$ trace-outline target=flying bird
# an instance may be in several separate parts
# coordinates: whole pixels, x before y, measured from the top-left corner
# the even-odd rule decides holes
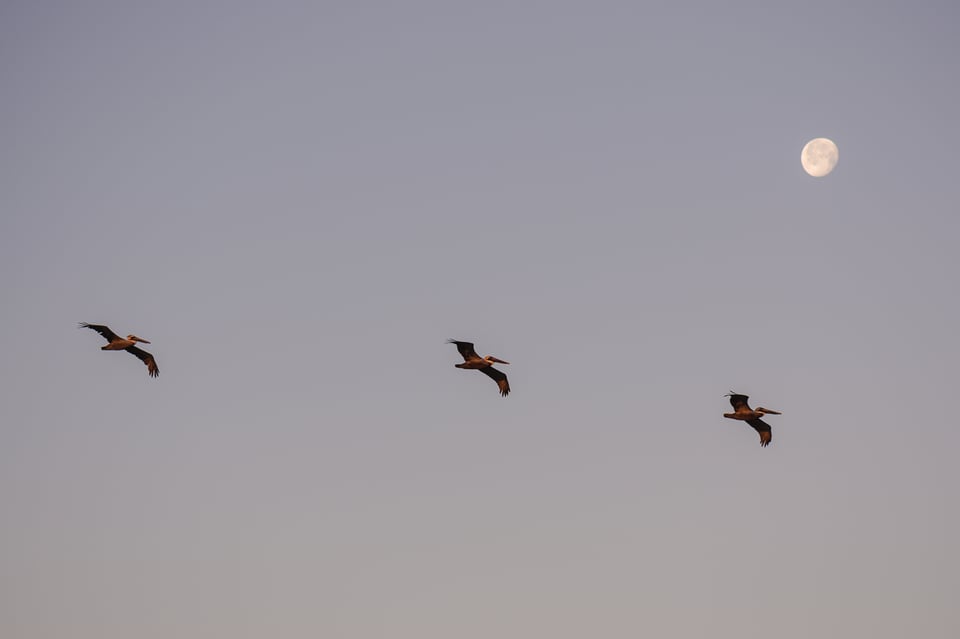
[[[724,413],[724,417],[737,420],[745,421],[758,432],[762,447],[768,446],[772,440],[772,430],[769,424],[760,419],[764,414],[780,415],[780,412],[760,407],[755,409],[751,409],[748,404],[748,396],[736,393],[732,391],[726,396],[730,397],[730,402],[734,409],[734,413]]]
[[[149,344],[150,342],[131,334],[125,338],[121,338],[108,327],[104,325],[89,324],[82,321],[78,327],[93,329],[107,340],[108,344],[101,347],[101,350],[124,350],[134,355],[146,364],[150,377],[157,377],[159,374],[159,370],[153,355],[139,348],[135,344],[138,342]]]
[[[493,362],[507,365],[510,363],[491,355],[481,358],[475,350],[473,343],[451,339],[447,339],[447,343],[455,344],[457,349],[464,359],[464,363],[456,364],[456,368],[479,370],[496,382],[503,397],[507,396],[510,392],[510,387],[506,374],[492,366]]]

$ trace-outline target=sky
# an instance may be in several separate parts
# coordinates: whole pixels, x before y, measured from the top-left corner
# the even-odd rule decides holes
[[[0,4],[0,311],[5,329],[0,335],[0,635],[9,639],[249,638],[418,639],[637,637],[741,639],[956,637],[960,631],[960,516],[957,418],[960,234],[958,6],[953,2],[557,2],[13,1]],[[480,353],[504,358],[513,392],[504,399],[485,375],[453,368],[460,358],[446,338],[474,341]],[[98,351],[104,340],[76,322],[98,323],[151,340],[160,378],[127,353]],[[748,425],[724,419],[731,388],[772,409],[773,444],[764,450]],[[831,175],[813,179],[799,166],[802,146],[816,136],[836,141],[841,159]]]

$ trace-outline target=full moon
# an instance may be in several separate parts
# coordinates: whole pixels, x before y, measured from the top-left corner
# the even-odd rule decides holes
[[[801,155],[801,164],[806,173],[814,177],[822,177],[828,175],[836,166],[839,156],[838,147],[833,141],[827,138],[817,138],[808,142],[803,148]]]

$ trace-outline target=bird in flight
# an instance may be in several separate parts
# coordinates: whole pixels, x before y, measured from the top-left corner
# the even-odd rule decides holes
[[[732,391],[728,395],[724,395],[729,397],[734,410],[734,413],[724,413],[724,417],[737,420],[745,421],[758,432],[762,447],[768,446],[772,440],[772,429],[769,425],[760,418],[766,414],[779,415],[783,413],[761,407],[755,409],[751,409],[748,404],[748,396],[736,393]]]
[[[510,392],[510,387],[506,374],[491,365],[497,363],[508,365],[510,363],[490,355],[481,358],[474,349],[473,343],[451,339],[447,339],[447,343],[455,344],[459,352],[464,357],[464,363],[456,364],[456,368],[479,370],[496,382],[502,396],[506,397]]]
[[[150,377],[157,377],[159,374],[159,370],[153,355],[139,348],[135,344],[138,342],[149,344],[150,342],[131,334],[124,338],[120,337],[108,327],[104,325],[98,325],[81,322],[78,327],[93,329],[107,340],[108,344],[101,347],[101,350],[124,350],[134,355],[146,364]]]

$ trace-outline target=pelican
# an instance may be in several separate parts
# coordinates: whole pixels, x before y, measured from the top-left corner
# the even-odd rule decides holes
[[[734,409],[734,413],[724,413],[723,417],[727,418],[745,421],[758,432],[762,447],[765,447],[771,443],[772,439],[772,431],[770,425],[766,423],[760,418],[765,414],[780,415],[783,413],[761,407],[755,409],[751,409],[748,404],[748,396],[740,394],[731,391],[726,396],[730,397],[730,402]]]
[[[479,370],[488,376],[496,382],[499,388],[501,396],[506,397],[510,392],[509,383],[506,374],[499,370],[493,368],[492,363],[499,363],[507,365],[510,363],[491,355],[481,358],[474,349],[473,343],[451,339],[447,339],[447,343],[451,343],[456,345],[459,352],[464,357],[464,363],[454,365],[458,368]]]
[[[79,327],[92,329],[101,335],[108,341],[107,345],[101,347],[101,350],[124,350],[134,355],[146,364],[148,370],[148,374],[152,377],[158,377],[159,370],[153,355],[139,348],[135,344],[138,342],[150,344],[151,342],[131,334],[125,338],[121,338],[108,327],[104,325],[99,325],[80,322]]]

